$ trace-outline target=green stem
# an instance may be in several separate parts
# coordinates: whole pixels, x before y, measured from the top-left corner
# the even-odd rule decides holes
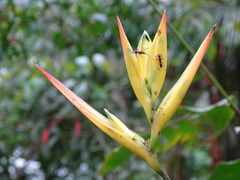
[[[212,82],[218,89],[223,96],[224,97],[227,99],[231,107],[235,110],[236,114],[240,117],[240,111],[237,105],[229,96],[225,90],[214,76],[207,68],[205,64],[204,66],[204,63],[201,63],[201,70],[209,77]],[[167,20],[167,24],[173,32],[174,34],[179,40],[187,50],[190,54],[194,56],[195,54],[195,52],[182,36],[176,29],[173,25],[172,23]],[[152,6],[157,13],[158,14],[161,16],[162,16],[162,14],[159,10],[156,5],[153,1],[154,0],[147,0]]]
[[[159,172],[161,173],[157,173],[162,177],[163,180],[171,180],[167,174],[163,171]]]

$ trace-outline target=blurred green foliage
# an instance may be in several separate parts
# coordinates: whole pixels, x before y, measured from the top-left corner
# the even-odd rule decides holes
[[[100,170],[100,173],[103,175],[105,175],[117,167],[122,165],[127,162],[128,162],[132,154],[132,152],[124,147],[119,147],[115,149],[110,153],[109,154],[105,160]]]
[[[43,68],[55,76],[78,95],[103,114],[103,108],[107,109],[126,123],[129,127],[143,136],[149,138],[149,126],[144,113],[132,92],[125,68],[116,21],[116,15],[120,17],[130,42],[135,48],[143,30],[147,30],[152,38],[161,19],[146,1],[136,1],[126,0],[116,1],[108,0],[102,1],[92,0],[0,0],[0,7],[0,179],[76,179],[80,180],[105,179],[109,180],[116,179],[159,179],[143,160],[122,149],[115,151],[117,144],[101,132],[68,102],[34,67],[33,62],[37,62]],[[182,107],[163,131],[159,139],[158,149],[160,161],[173,179],[205,179],[210,178],[215,160],[232,160],[240,157],[240,151],[239,134],[235,133],[234,128],[240,124],[234,117],[234,113],[227,103],[209,105],[220,101],[221,97],[214,87],[203,74],[198,73],[182,105],[195,106],[193,107]],[[220,23],[207,54],[205,62],[211,70],[228,91],[239,102],[240,84],[237,79],[239,71],[239,25],[237,1],[200,1],[181,0],[177,1],[157,1],[160,10],[167,9],[168,18],[193,48],[197,49],[205,35],[216,22]],[[172,86],[190,61],[191,57],[169,30],[168,35],[168,52],[169,64],[167,77],[160,100]],[[45,128],[50,130],[50,134],[47,144],[41,144],[42,135]],[[81,122],[81,132],[79,138],[74,132],[74,122],[77,120]],[[216,156],[211,153],[212,148],[217,148],[220,154]],[[210,142],[216,138],[220,142],[214,145]],[[219,172],[215,170],[213,177]],[[58,117],[63,120],[57,122]],[[211,108],[202,109],[207,106]]]
[[[240,178],[239,170],[240,168],[240,162],[239,160],[237,161],[232,161],[225,163],[227,162],[220,163],[216,168],[210,179],[211,180],[222,180],[226,179],[231,180],[235,180]]]

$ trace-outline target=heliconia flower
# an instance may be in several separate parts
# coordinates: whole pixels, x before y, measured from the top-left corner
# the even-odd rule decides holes
[[[107,115],[109,119],[104,116],[94,109],[79,97],[75,94],[59,81],[47,72],[42,69],[36,64],[35,65],[42,73],[60,92],[78,109],[91,121],[98,127],[113,139],[123,146],[130,150],[141,157],[146,160],[146,161],[158,174],[162,174],[162,170],[156,155],[149,149],[148,145],[144,139],[139,135],[127,128],[117,117],[105,110]]]
[[[35,65],[52,84],[77,108],[91,121],[98,127],[113,139],[123,146],[140,156],[159,174],[167,178],[165,173],[163,173],[156,155],[154,152],[155,145],[161,130],[172,117],[181,103],[193,79],[207,49],[214,32],[216,25],[211,30],[201,45],[190,63],[182,75],[177,82],[164,98],[155,112],[154,107],[160,92],[165,78],[167,67],[167,41],[166,18],[166,12],[165,10],[163,16],[153,41],[152,42],[146,31],[144,31],[137,48],[133,50],[126,36],[119,18],[117,18],[123,52],[126,66],[129,78],[135,94],[144,109],[151,126],[151,135],[150,142],[146,141],[139,135],[130,129],[119,119],[105,109],[107,117],[104,116],[94,109],[55,78],[47,72],[42,69],[36,64]]]
[[[167,45],[166,14],[165,10],[161,21],[155,36],[153,42],[151,40],[147,32],[145,30],[140,40],[137,49],[133,50],[127,38],[122,26],[119,18],[117,18],[120,35],[124,57],[129,78],[134,91],[136,96],[143,107],[148,118],[151,123],[153,119],[153,108],[156,101],[158,97],[160,92],[165,78],[167,66]]]
[[[143,107],[151,125],[151,131],[150,148],[153,149],[160,132],[164,126],[171,118],[174,114],[181,103],[193,79],[207,49],[213,34],[216,26],[215,25],[204,41],[188,66],[182,75],[179,80],[164,98],[155,113],[153,108],[161,90],[165,78],[167,67],[167,45],[166,14],[165,10],[163,16],[153,41],[153,43],[145,30],[140,40],[137,49],[133,50],[127,38],[120,21],[118,17],[118,24],[124,56],[126,66],[130,81],[136,96]]]
[[[172,117],[181,103],[197,71],[206,51],[213,35],[216,27],[216,25],[214,25],[214,26],[202,43],[198,50],[189,64],[179,79],[169,92],[167,94],[162,101],[159,106],[154,116],[153,121],[151,128],[151,132],[150,147],[154,146],[156,142],[160,132],[165,125]]]
[[[41,141],[43,145],[47,144],[49,139],[50,133],[50,132],[49,128],[45,128],[47,129],[43,129],[45,130],[43,131]]]

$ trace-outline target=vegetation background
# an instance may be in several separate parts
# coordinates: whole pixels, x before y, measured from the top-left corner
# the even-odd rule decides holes
[[[103,108],[107,109],[126,123],[128,127],[145,137],[149,138],[150,128],[143,110],[132,91],[125,67],[116,20],[117,14],[121,20],[132,46],[136,47],[141,34],[145,29],[153,39],[161,18],[147,1],[122,0],[116,1],[110,0],[0,0],[0,179],[33,180],[51,179],[58,180],[91,180],[100,179],[112,180],[133,180],[158,179],[158,177],[144,161],[123,148],[98,129],[77,110],[52,86],[34,66],[33,62],[37,62],[42,67],[61,81],[83,99],[99,111],[104,114]],[[240,164],[238,160],[240,156],[240,122],[238,117],[206,75],[199,70],[179,110],[163,131],[159,139],[158,150],[160,161],[170,175],[174,180],[189,179],[218,179],[228,172],[232,173],[229,179],[239,177],[236,173],[240,171]],[[204,62],[236,103],[240,102],[240,25],[240,0],[213,0],[209,1],[195,0],[160,0],[155,2],[161,11],[167,9],[167,18],[177,29],[193,49],[197,50],[203,39],[216,22],[218,25]],[[165,84],[159,99],[161,99],[177,80],[189,62],[192,57],[168,28],[168,68]],[[219,168],[218,163],[232,161],[228,170]]]

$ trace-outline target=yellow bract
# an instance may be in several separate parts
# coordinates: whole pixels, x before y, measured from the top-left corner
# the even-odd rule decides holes
[[[162,101],[158,108],[154,117],[153,122],[151,129],[151,134],[150,147],[154,146],[156,142],[160,132],[164,126],[172,117],[181,103],[191,83],[202,60],[207,49],[214,32],[216,25],[215,25],[202,43],[197,52],[186,69],[177,82],[167,94]]]
[[[155,36],[152,45],[150,49],[146,68],[147,74],[147,78],[150,88],[152,92],[151,100],[152,106],[153,107],[158,97],[164,82],[167,68],[167,38],[166,17],[166,12],[165,10],[162,19]]]
[[[70,90],[53,76],[42,69],[36,64],[35,65],[43,74],[61,93],[78,109],[91,121],[99,128],[103,131],[113,139],[123,146],[127,148],[147,161],[150,166],[158,173],[161,173],[161,169],[156,155],[150,150],[146,144],[145,140],[140,136],[126,127],[117,117],[105,110],[109,119],[104,116],[94,109],[74,93]]]
[[[153,113],[152,109],[158,97],[164,81],[166,72],[167,62],[167,47],[166,24],[166,13],[165,11],[162,20],[157,31],[153,43],[151,40],[147,32],[145,30],[140,40],[137,49],[133,50],[126,36],[120,21],[118,17],[118,24],[124,57],[129,78],[134,91],[139,101],[142,105],[150,122],[152,122],[153,117]]]

